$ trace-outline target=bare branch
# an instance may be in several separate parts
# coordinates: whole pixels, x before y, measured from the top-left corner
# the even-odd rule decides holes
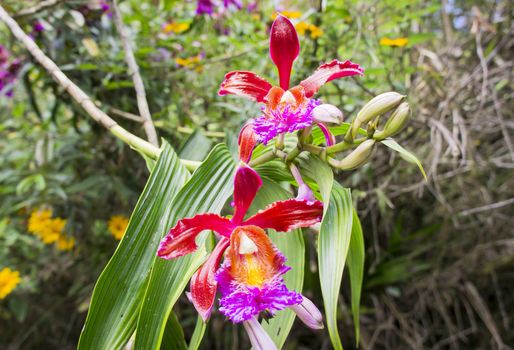
[[[132,77],[136,94],[138,108],[140,115],[143,120],[143,126],[148,139],[154,145],[158,146],[158,140],[157,135],[151,116],[147,100],[143,81],[139,72],[139,68],[136,62],[135,57],[130,44],[127,32],[122,20],[121,13],[117,5],[117,1],[113,0],[112,3],[114,22],[121,40],[124,50],[125,60],[129,68],[129,72]]]
[[[64,2],[64,0],[46,0],[40,2],[36,5],[32,7],[24,9],[20,11],[13,15],[14,18],[17,18],[31,15],[35,14],[40,11],[50,8],[57,5],[62,2]]]

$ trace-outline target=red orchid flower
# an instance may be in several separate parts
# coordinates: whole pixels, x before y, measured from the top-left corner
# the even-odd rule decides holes
[[[286,232],[297,228],[312,226],[321,220],[323,206],[321,202],[296,199],[275,202],[251,217],[245,220],[245,215],[262,183],[260,176],[251,168],[247,166],[242,166],[237,169],[234,181],[234,214],[232,218],[223,217],[217,214],[207,213],[197,215],[191,218],[186,218],[179,221],[162,240],[158,249],[157,256],[166,259],[173,259],[193,252],[198,248],[195,239],[199,233],[205,230],[214,230],[221,238],[207,260],[191,278],[191,298],[195,307],[204,320],[209,318],[217,290],[215,274],[219,267],[223,255],[230,243],[230,237],[236,231],[251,231],[269,229]]]
[[[278,70],[280,86],[273,86],[263,78],[250,71],[233,71],[226,74],[218,93],[220,95],[232,94],[247,97],[259,103],[263,103],[263,115],[253,120],[253,130],[258,136],[260,142],[266,143],[279,134],[286,132],[292,132],[310,126],[314,122],[313,111],[322,102],[312,98],[322,85],[332,80],[353,75],[363,75],[363,70],[359,65],[347,60],[343,62],[336,60],[321,65],[312,75],[290,89],[290,77],[293,63],[298,56],[300,48],[297,33],[292,23],[286,17],[279,15],[272,24],[270,35],[270,55]]]

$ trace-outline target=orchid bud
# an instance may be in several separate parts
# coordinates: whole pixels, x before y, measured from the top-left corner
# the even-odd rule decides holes
[[[395,92],[388,92],[379,95],[375,97],[366,104],[359,112],[352,124],[351,133],[352,140],[357,135],[359,127],[363,124],[368,122],[374,118],[387,112],[397,107],[405,97],[405,96]]]
[[[266,332],[262,326],[255,317],[254,317],[249,320],[242,323],[248,335],[253,348],[253,349],[258,350],[276,350],[277,348],[270,336]]]
[[[375,145],[376,141],[371,139],[368,139],[363,142],[354,150],[348,155],[340,161],[334,160],[331,161],[330,164],[335,167],[344,170],[349,170],[357,168],[365,164],[370,158]]]
[[[312,191],[307,184],[303,183],[304,184],[300,184],[298,191],[298,195],[297,195],[296,199],[302,200],[306,200],[308,202],[314,202],[315,200],[315,198]]]
[[[342,111],[335,106],[330,104],[321,104],[313,109],[312,114],[314,121],[318,123],[329,123],[340,124],[343,120],[343,115]]]
[[[258,141],[258,135],[254,132],[253,128],[253,124],[251,121],[244,125],[240,132],[238,139],[239,151],[239,157],[242,162],[248,163],[251,159],[252,154],[254,148]]]
[[[322,329],[324,328],[322,315],[319,309],[315,306],[313,302],[304,296],[303,297],[303,302],[300,304],[291,306],[291,308],[305,325],[312,329]]]
[[[384,130],[375,134],[375,139],[380,141],[388,137],[393,136],[400,132],[406,125],[410,117],[410,108],[408,103],[404,102],[394,111],[384,126]]]

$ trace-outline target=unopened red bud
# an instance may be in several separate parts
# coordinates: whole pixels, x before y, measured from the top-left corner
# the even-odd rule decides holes
[[[238,139],[239,151],[239,157],[242,162],[248,163],[252,156],[253,150],[258,141],[258,135],[254,132],[253,128],[253,124],[254,123],[250,122],[243,126],[240,132]]]

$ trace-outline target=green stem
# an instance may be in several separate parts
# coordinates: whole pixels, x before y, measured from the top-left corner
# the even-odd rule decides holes
[[[260,165],[269,161],[275,158],[275,154],[271,151],[267,153],[266,153],[251,161],[250,160],[249,166],[254,167]]]
[[[368,138],[362,138],[360,139],[355,140],[351,143],[347,142],[348,141],[343,141],[332,146],[326,148],[327,154],[337,153],[340,152],[353,148],[357,146],[366,140]]]

